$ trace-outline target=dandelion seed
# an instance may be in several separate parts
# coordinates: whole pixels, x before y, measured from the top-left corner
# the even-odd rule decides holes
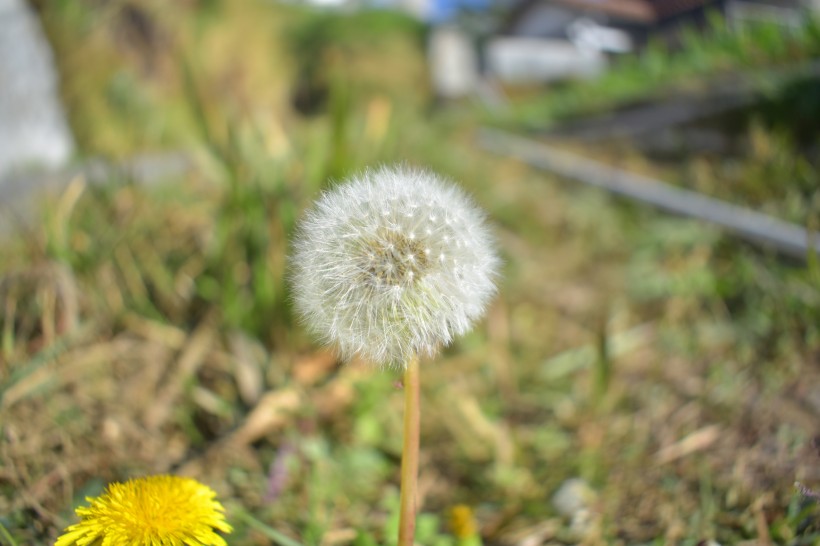
[[[461,190],[430,172],[400,167],[369,171],[323,195],[299,225],[292,262],[292,282],[296,308],[310,330],[325,342],[336,346],[345,359],[358,354],[373,362],[402,366],[415,356],[430,357],[457,336],[466,332],[481,315],[495,291],[495,279],[499,263],[482,213]]]
[[[192,479],[173,476],[153,476],[111,484],[101,496],[87,499],[91,506],[77,508],[76,513],[82,519],[79,523],[69,526],[56,542],[56,546],[226,546],[226,542],[215,530],[230,533],[232,528],[224,519],[224,507],[216,500],[214,490]]]

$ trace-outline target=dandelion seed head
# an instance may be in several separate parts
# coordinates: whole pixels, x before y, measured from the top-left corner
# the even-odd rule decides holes
[[[367,171],[323,195],[299,224],[291,266],[295,307],[310,330],[325,342],[336,346],[345,359],[359,355],[373,362],[401,366],[414,356],[432,356],[437,350],[468,330],[481,315],[493,294],[499,261],[483,214],[460,189],[430,172],[401,167]]]

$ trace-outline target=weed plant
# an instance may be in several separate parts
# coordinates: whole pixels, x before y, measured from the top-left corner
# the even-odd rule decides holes
[[[818,542],[818,504],[792,484],[820,488],[816,447],[820,282],[817,261],[793,265],[697,224],[659,214],[479,153],[471,143],[475,120],[468,114],[432,117],[420,106],[421,56],[414,33],[389,34],[380,48],[356,48],[356,62],[330,86],[342,106],[306,119],[294,114],[287,97],[295,72],[277,64],[286,46],[265,41],[294,16],[287,6],[210,0],[183,21],[146,2],[152,21],[171,35],[191,67],[186,77],[181,60],[169,64],[167,80],[141,74],[139,60],[107,43],[110,30],[83,1],[42,4],[52,36],[84,36],[57,49],[65,68],[80,50],[86,59],[110,59],[80,74],[63,70],[82,147],[88,154],[193,145],[196,168],[168,185],[141,187],[120,179],[98,188],[77,181],[46,208],[43,222],[0,244],[0,540],[10,544],[52,544],[85,496],[100,495],[106,483],[163,472],[191,476],[216,490],[233,528],[230,544],[389,544],[396,537],[402,402],[391,377],[355,363],[341,366],[331,354],[315,349],[291,317],[283,274],[289,232],[303,209],[332,178],[381,161],[424,165],[461,181],[495,224],[504,261],[503,283],[486,319],[424,372],[418,543],[439,546],[477,544],[696,544],[701,541],[812,544]],[[753,200],[768,210],[786,211],[812,183],[813,169],[797,167],[807,178],[781,176],[796,163],[778,153],[742,158],[743,176],[732,197]],[[104,88],[119,70],[131,74],[139,85],[125,90],[150,96],[150,118],[169,124],[167,131],[141,133],[143,120],[101,102]],[[564,515],[549,499],[571,477],[589,485],[582,514]],[[808,207],[794,216],[814,220]]]

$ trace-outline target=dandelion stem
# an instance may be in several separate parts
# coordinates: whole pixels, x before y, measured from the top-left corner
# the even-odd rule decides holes
[[[403,450],[402,455],[400,509],[398,546],[413,546],[416,517],[416,503],[418,475],[419,454],[420,406],[419,399],[420,385],[419,362],[417,357],[413,357],[407,365],[404,375],[404,389],[405,397]]]

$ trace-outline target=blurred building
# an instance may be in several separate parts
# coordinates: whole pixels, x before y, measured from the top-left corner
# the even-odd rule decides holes
[[[477,0],[466,9],[456,0],[416,0],[427,2],[429,18],[434,24],[446,21],[447,27],[434,27],[430,44],[430,64],[436,89],[442,97],[455,97],[469,94],[467,82],[485,82],[489,79],[508,84],[535,84],[564,79],[593,77],[604,71],[612,57],[638,51],[652,40],[674,47],[681,45],[683,33],[688,29],[706,27],[713,13],[720,14],[731,24],[745,24],[756,21],[777,22],[787,27],[800,24],[806,10],[820,11],[820,0],[659,0],[496,0],[491,4],[483,4]],[[452,71],[459,72],[461,85],[445,85],[446,74]],[[477,10],[483,10],[485,21],[490,20],[492,24],[475,25]],[[472,44],[476,55],[464,54],[465,44]],[[466,11],[468,24],[460,24]],[[462,63],[455,69],[456,58]]]
[[[510,0],[509,9],[499,30],[501,34],[552,39],[565,39],[575,42],[584,41],[584,34],[596,41],[600,40],[601,50],[619,51],[611,46],[621,40],[612,32],[627,35],[636,48],[643,47],[651,38],[675,46],[679,41],[680,33],[687,28],[705,27],[711,14],[716,13],[726,17],[729,23],[742,20],[760,20],[779,22],[788,25],[801,17],[804,9],[820,9],[820,0],[774,0],[769,2],[757,0]]]

